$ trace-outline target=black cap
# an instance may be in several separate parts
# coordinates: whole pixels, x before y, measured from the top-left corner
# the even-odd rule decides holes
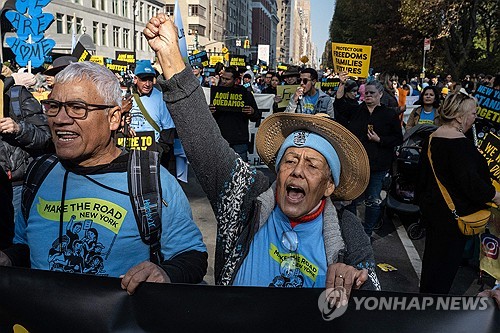
[[[74,62],[78,62],[78,58],[71,56],[62,56],[57,58],[53,61],[52,68],[48,69],[42,73],[45,75],[52,76],[54,76],[65,68],[71,63]]]

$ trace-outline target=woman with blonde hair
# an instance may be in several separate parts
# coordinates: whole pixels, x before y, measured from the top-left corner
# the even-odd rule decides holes
[[[476,118],[477,101],[462,89],[460,92],[448,95],[439,110],[439,114],[441,125],[430,137],[428,142],[424,143],[422,151],[417,196],[422,216],[422,221],[426,227],[426,240],[422,266],[420,293],[431,293],[448,294],[462,259],[465,243],[470,236],[463,235],[459,229],[454,215],[449,209],[435,178],[440,181],[449,194],[456,207],[456,215],[465,216],[476,212],[486,207],[486,203],[493,202],[500,205],[500,193],[495,191],[490,179],[488,165],[473,143],[465,134],[472,126]],[[429,145],[434,174],[427,154]]]

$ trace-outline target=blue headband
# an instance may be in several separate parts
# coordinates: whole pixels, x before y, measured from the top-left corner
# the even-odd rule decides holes
[[[300,148],[306,147],[311,148],[321,153],[326,160],[330,168],[335,186],[338,186],[340,179],[340,175],[341,167],[339,158],[332,144],[321,136],[315,133],[303,130],[299,130],[292,133],[285,139],[277,154],[275,168],[278,173],[280,163],[286,149],[293,146]]]

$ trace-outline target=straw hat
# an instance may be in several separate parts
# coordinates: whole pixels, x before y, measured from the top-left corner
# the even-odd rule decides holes
[[[370,176],[370,170],[368,156],[361,142],[347,129],[335,121],[328,117],[323,117],[316,115],[289,113],[276,113],[266,118],[259,127],[256,137],[256,146],[257,152],[261,159],[271,170],[275,170],[275,166],[276,156],[282,144],[289,134],[297,130],[307,130],[319,134],[333,145],[339,157],[341,165],[340,181],[332,195],[334,200],[352,200],[360,196],[365,190],[368,184]]]

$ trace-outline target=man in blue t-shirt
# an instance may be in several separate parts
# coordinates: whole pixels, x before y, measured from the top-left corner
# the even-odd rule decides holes
[[[174,174],[174,166],[173,149],[175,133],[175,125],[163,100],[161,91],[155,87],[156,73],[149,60],[138,60],[134,72],[134,95],[132,99],[132,107],[130,111],[130,128],[137,134],[143,137],[148,134],[152,138],[138,140],[139,143],[152,142],[156,142],[157,149],[162,155],[162,164],[166,167]]]
[[[114,135],[121,122],[121,91],[118,80],[113,73],[104,67],[90,62],[77,62],[71,64],[56,76],[51,98],[42,102],[48,121],[58,160],[43,179],[40,168],[34,170],[34,179],[41,179],[34,200],[27,210],[29,214],[17,214],[15,226],[14,245],[0,252],[0,266],[21,266],[46,270],[88,274],[121,278],[121,287],[131,294],[141,282],[159,282],[200,283],[207,270],[207,255],[200,231],[194,223],[188,201],[177,181],[163,167],[156,173],[151,167],[151,179],[158,177],[162,196],[160,249],[156,252],[158,260],[152,263],[150,246],[142,241],[130,196],[133,191],[129,189],[128,172],[140,172],[139,168],[128,171],[130,153],[123,151],[116,146]],[[160,211],[156,204],[149,206],[144,198],[144,210]]]
[[[305,68],[300,73],[299,84],[300,84],[284,112],[302,113],[306,114],[327,113],[332,119],[334,116],[333,101],[331,97],[315,86],[318,80],[318,72],[312,68]]]

